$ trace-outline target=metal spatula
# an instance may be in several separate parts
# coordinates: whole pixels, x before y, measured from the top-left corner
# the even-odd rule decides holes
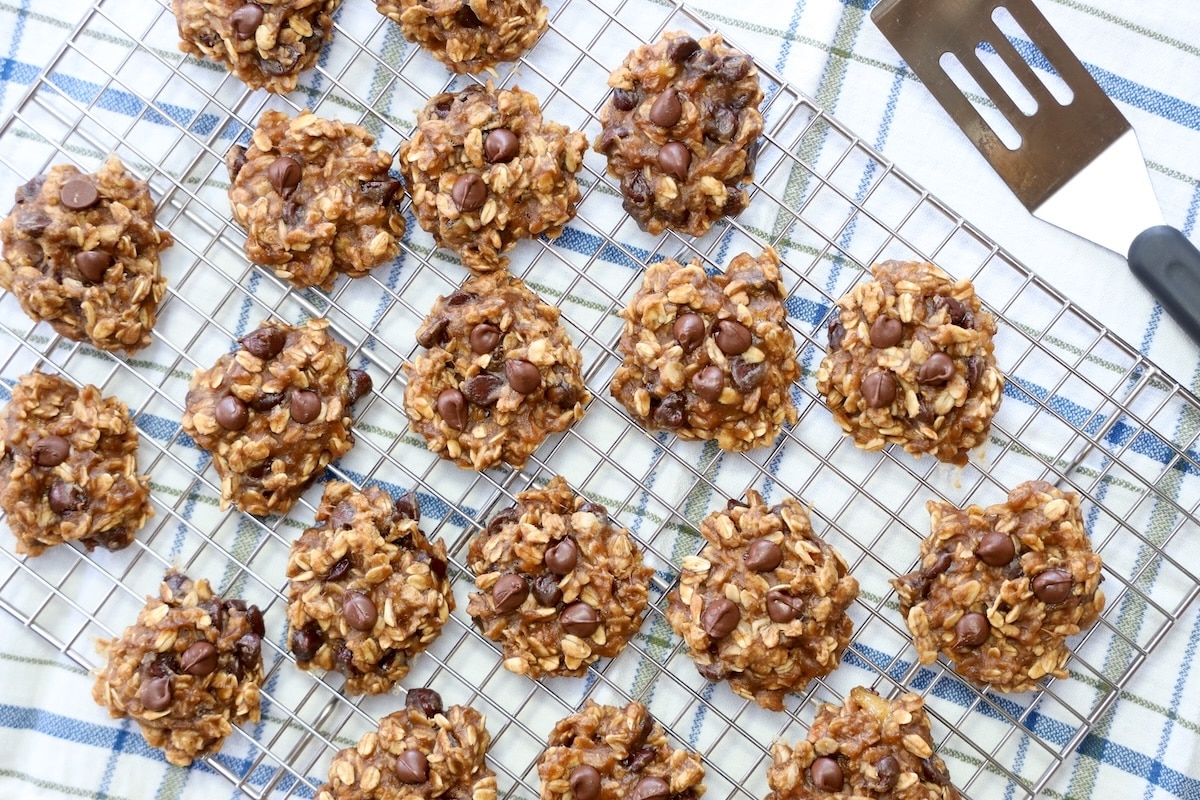
[[[1131,270],[1193,339],[1200,343],[1200,252],[1177,230],[1164,224],[1133,129],[1031,0],[881,0],[872,11],[871,18],[916,74],[1022,202],[1036,216],[1127,257]],[[997,25],[993,16],[999,7],[1005,8],[1074,94],[1068,103],[1061,105]],[[1020,146],[1009,149],[981,116],[943,68],[941,60],[947,52],[954,55],[1020,137]],[[976,55],[980,43],[990,46],[1037,104],[1032,113],[1024,113]]]

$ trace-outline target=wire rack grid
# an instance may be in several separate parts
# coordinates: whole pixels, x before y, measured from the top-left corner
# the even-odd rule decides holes
[[[324,476],[419,493],[425,533],[448,543],[458,609],[431,650],[416,659],[404,687],[433,686],[451,703],[470,703],[486,714],[502,797],[537,797],[536,761],[552,724],[590,698],[607,703],[644,702],[676,741],[704,755],[709,798],[761,798],[771,742],[803,738],[817,701],[838,701],[855,685],[924,695],[940,751],[964,797],[1035,797],[1088,738],[1148,655],[1200,592],[1200,577],[1179,550],[1200,531],[1200,493],[1183,491],[1200,471],[1200,401],[911,180],[769,68],[754,41],[732,42],[756,57],[762,74],[766,123],[750,208],[701,239],[645,235],[624,214],[601,157],[588,153],[578,216],[558,240],[522,242],[510,268],[560,310],[584,358],[593,399],[582,422],[544,445],[524,469],[467,473],[430,454],[404,423],[402,366],[417,350],[413,334],[434,299],[453,290],[467,273],[409,219],[400,258],[359,281],[340,280],[331,292],[294,291],[241,256],[242,233],[229,221],[224,154],[267,108],[314,111],[365,125],[393,153],[430,95],[465,84],[401,38],[395,25],[372,11],[344,8],[317,70],[288,98],[249,91],[221,68],[181,56],[167,0],[97,0],[0,130],[0,184],[9,189],[63,160],[91,171],[112,151],[149,183],[159,205],[158,221],[178,239],[162,263],[170,284],[151,346],[132,357],[111,357],[29,322],[11,296],[0,295],[1,394],[34,366],[92,383],[126,401],[141,433],[140,468],[151,476],[156,515],[127,550],[112,554],[65,546],[33,559],[0,548],[0,605],[82,666],[96,668],[95,640],[120,634],[171,564],[262,607],[268,627],[263,721],[236,733],[208,764],[251,797],[312,797],[332,757],[401,703],[398,696],[346,697],[339,675],[299,672],[286,648],[286,560],[290,542],[312,521],[319,485],[286,517],[256,518],[218,508],[216,473],[178,425],[188,378],[265,318],[326,317],[376,388],[358,407],[355,448]],[[910,570],[928,525],[925,501],[993,504],[1018,482],[1040,477],[1082,494],[1092,543],[1104,559],[1108,607],[1099,624],[1075,640],[1070,677],[1012,697],[972,687],[943,666],[917,664],[887,579]],[[801,418],[771,447],[744,456],[640,430],[608,395],[624,307],[647,264],[668,256],[720,269],[736,252],[757,252],[768,243],[781,253],[803,378],[792,390]],[[813,389],[832,303],[883,258],[926,258],[967,279],[1002,322],[995,349],[1009,383],[985,453],[961,470],[899,452],[861,453],[840,433]],[[749,487],[773,502],[789,494],[811,503],[815,530],[844,554],[863,591],[852,612],[856,634],[839,670],[790,697],[785,713],[768,712],[700,678],[662,614],[683,556],[699,551],[698,521]],[[655,571],[652,604],[639,635],[620,657],[596,664],[584,679],[529,680],[503,670],[497,648],[479,634],[462,611],[473,584],[464,566],[468,540],[492,513],[557,473],[634,531]],[[596,136],[609,73],[633,46],[670,30],[709,33],[705,18],[668,0],[556,0],[547,32],[527,56],[494,79],[537,93],[547,116]]]

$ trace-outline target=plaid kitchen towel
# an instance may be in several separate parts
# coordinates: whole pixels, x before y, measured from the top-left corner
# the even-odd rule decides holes
[[[865,575],[855,644],[818,696],[825,699],[880,676],[923,692],[935,714],[935,735],[955,777],[969,776],[971,797],[1200,798],[1200,678],[1193,668],[1200,631],[1195,605],[1200,417],[1185,391],[1200,392],[1200,351],[1132,278],[1121,258],[1028,216],[869,21],[871,2],[852,0],[701,0],[690,8],[843,125],[851,141],[873,148],[1100,323],[1074,338],[1030,309],[1042,295],[1017,286],[999,312],[1060,358],[1063,376],[1012,355],[1004,422],[1036,450],[1043,418],[1060,413],[1114,455],[1077,466],[1093,475],[1093,535],[1104,548],[1110,587],[1105,633],[1081,644],[1080,664],[1039,698],[980,696],[939,671],[919,668],[896,630],[878,622],[898,613],[884,581],[869,581],[870,569],[902,573],[912,563],[923,507],[907,487],[877,485],[874,458],[846,457],[854,482],[902,498],[904,536],[877,539],[851,560]],[[247,133],[223,122],[234,116],[253,122],[262,92],[251,102],[221,70],[175,54],[167,0],[64,0],[0,4],[0,120],[16,114],[0,140],[5,194],[54,156],[90,161],[105,147],[129,147],[141,171],[171,178],[151,183],[181,241],[163,268],[192,262],[162,317],[163,337],[194,344],[184,355],[155,347],[127,365],[150,377],[145,385],[85,349],[71,350],[66,363],[137,407],[140,432],[156,442],[151,484],[159,500],[149,555],[57,553],[21,560],[7,531],[0,532],[0,660],[0,786],[16,797],[193,798],[224,796],[313,797],[334,747],[349,747],[373,718],[398,706],[398,695],[342,704],[335,679],[300,678],[285,658],[273,662],[263,722],[234,734],[216,758],[181,770],[145,744],[135,723],[113,720],[90,700],[95,640],[128,625],[164,563],[181,563],[262,604],[275,637],[270,652],[283,653],[281,582],[254,578],[277,569],[308,510],[264,529],[215,507],[208,461],[178,430],[178,412],[156,388],[185,386],[189,371],[229,344],[193,336],[208,316],[236,335],[254,327],[255,302],[304,316],[328,309],[320,292],[289,294],[262,274],[244,269],[228,285],[207,279],[203,267],[237,260],[217,244],[229,236],[218,162],[196,169],[198,151],[220,151]],[[792,704],[784,716],[764,712],[699,679],[659,614],[602,677],[549,681],[535,693],[524,679],[496,669],[496,652],[472,634],[462,610],[472,581],[460,575],[454,629],[404,684],[439,680],[450,703],[471,700],[489,713],[502,795],[536,796],[538,737],[586,696],[619,703],[631,694],[647,701],[676,738],[705,754],[712,798],[765,795],[763,741],[802,738],[813,704]],[[1039,6],[1136,128],[1166,220],[1194,238],[1200,179],[1200,5],[1040,0]],[[660,440],[613,435],[615,474],[570,476],[623,506],[623,521],[655,550],[659,589],[668,586],[683,554],[698,549],[694,526],[725,488],[755,484],[769,496],[808,455],[836,450],[805,417],[788,447],[765,460],[734,463],[700,447],[690,472],[664,457]],[[402,82],[423,94],[441,90],[448,77],[398,36],[368,2],[351,0],[338,12],[334,43],[294,96],[297,104],[358,114],[354,96],[377,100],[380,144],[395,147],[386,121],[412,120]],[[517,78],[549,96],[578,91],[539,69],[577,56],[557,36],[602,49],[687,22],[666,0],[612,3],[629,36],[606,23],[597,41],[581,0],[549,0],[552,32]],[[649,259],[659,246],[618,223],[571,226],[555,247],[584,269]],[[377,466],[418,450],[398,415],[375,405],[359,436],[380,455],[375,463],[346,460],[338,475],[387,483],[393,474]],[[390,308],[372,306],[378,285],[341,287],[336,306],[361,309],[360,358],[379,368]],[[426,515],[459,532],[484,515],[501,477],[463,488],[449,507],[435,491],[421,496]],[[410,217],[411,251],[429,259],[423,268],[408,254],[380,270],[384,293],[420,292],[413,272],[458,268],[430,251]],[[9,323],[32,347],[6,344],[0,396],[50,337],[45,329],[16,318]],[[559,298],[575,323],[589,314],[588,286],[547,275],[535,288]],[[804,496],[835,537],[853,515],[814,481]],[[797,331],[819,333],[830,306],[796,297],[788,308]],[[846,162],[828,134],[803,155],[835,176]],[[852,258],[870,250],[869,231],[842,225],[831,238]],[[802,184],[781,180],[780,202],[822,214]],[[395,478],[394,490],[461,478],[432,468]],[[976,497],[971,477],[925,473],[948,494]],[[830,264],[829,287],[841,286],[833,247],[817,244],[817,261]],[[874,209],[872,166],[851,201]],[[800,102],[794,119],[771,120],[780,133],[812,124]],[[884,197],[877,212],[887,225],[901,225],[894,199]],[[565,68],[573,80],[605,80],[586,62]],[[1133,346],[1128,353],[1099,348],[1104,329]],[[598,298],[628,296],[633,269]],[[599,438],[610,419],[603,407],[588,412]],[[1150,503],[1136,487],[1149,474],[1159,489]],[[570,453],[558,449],[544,467],[568,469]],[[995,483],[1010,482],[1006,460],[995,459]],[[599,339],[610,323],[599,318],[582,338]],[[1140,355],[1162,368],[1164,376],[1138,368]],[[750,208],[745,227],[769,232]],[[798,237],[782,237],[793,253],[807,252]],[[686,474],[687,492],[671,487],[677,472]],[[158,76],[165,62],[187,78]],[[1116,384],[1129,388],[1124,397],[1106,397]],[[430,299],[446,288],[432,277]],[[405,80],[388,82],[397,63]]]

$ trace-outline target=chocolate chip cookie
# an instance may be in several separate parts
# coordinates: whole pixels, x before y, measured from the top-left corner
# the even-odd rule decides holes
[[[670,746],[662,728],[641,703],[632,702],[624,708],[597,704],[589,699],[582,710],[559,721],[550,734],[547,748],[538,759],[538,771],[541,781],[540,800],[597,800],[624,797],[628,800],[695,800],[704,794],[704,768],[699,754]]]
[[[428,349],[403,366],[408,376],[404,399],[410,426],[424,437],[430,449],[464,468],[482,470],[503,462],[519,468],[549,434],[563,431],[582,416],[591,397],[581,377],[581,356],[559,322],[559,309],[544,303],[518,279],[503,271],[470,278],[452,296],[439,298],[416,333],[417,343]]]
[[[624,209],[648,232],[655,235],[668,228],[696,236],[704,235],[718,218],[738,215],[750,202],[743,184],[751,182],[764,120],[757,107],[763,98],[756,67],[750,57],[726,46],[718,33],[697,40],[682,32],[667,32],[656,44],[637,47],[607,80],[614,93],[599,114],[603,130],[593,148],[608,158],[608,172],[619,180]]]
[[[3,256],[0,260],[0,287],[12,292],[31,319],[48,322],[59,334],[71,340],[87,342],[102,350],[132,352],[147,346],[167,284],[160,272],[159,253],[175,243],[170,233],[155,228],[155,209],[147,184],[134,178],[114,155],[95,173],[84,173],[71,165],[58,165],[16,189],[14,207],[0,225]]]
[[[547,25],[548,11],[540,0],[376,0],[378,11],[398,23],[404,36],[430,53],[454,73],[474,73],[487,70],[502,62],[514,61],[533,46]]]
[[[483,716],[473,708],[457,705],[444,709],[442,698],[433,690],[421,688],[408,691],[405,708],[381,718],[378,730],[366,733],[354,747],[343,750],[334,756],[329,771],[329,781],[317,792],[317,800],[434,800],[438,798],[474,800],[496,800],[496,778],[484,759],[491,740]]]
[[[239,340],[236,350],[220,357],[213,367],[194,371],[181,424],[201,448],[210,452],[221,480],[221,508],[232,503],[245,512],[258,516],[286,513],[319,472],[353,446],[351,406],[373,387],[368,373],[347,367],[344,347],[329,334],[327,320],[313,319],[296,327],[272,319]]]
[[[957,800],[960,795],[952,784],[943,760],[934,753],[929,719],[920,696],[909,692],[888,701],[866,687],[854,687],[843,705],[821,704],[806,739],[792,746],[780,741],[772,747],[773,764],[768,769],[768,782],[772,790],[765,800],[823,800],[827,798],[854,798],[858,800]]]
[[[265,630],[260,609],[237,599],[224,600],[214,595],[206,579],[193,580],[173,569],[166,574],[157,597],[149,597],[137,620],[116,640],[99,642],[102,652],[106,652],[106,664],[99,672],[92,691],[95,702],[108,708],[112,718],[130,718],[137,722],[148,744],[163,749],[168,762],[186,767],[196,759],[216,752],[236,725],[260,720],[260,689],[263,679],[261,641]]]
[[[293,119],[283,112],[269,111],[262,114],[248,149],[236,144],[225,156],[231,181],[229,196],[234,220],[246,231],[245,253],[252,262],[272,268],[277,276],[300,288],[315,286],[330,290],[338,272],[357,278],[395,257],[406,226],[399,207],[403,196],[401,181],[390,177],[391,153],[371,149],[375,139],[361,126],[320,118],[305,110]]]
[[[710,681],[727,680],[734,692],[772,710],[782,710],[785,693],[802,690],[810,680],[835,670],[850,639],[853,625],[846,611],[858,595],[858,582],[847,574],[847,564],[837,551],[814,534],[805,508],[796,499],[786,498],[779,506],[767,507],[757,492],[748,490],[745,503],[731,500],[726,510],[712,513],[701,522],[700,531],[707,543],[699,555],[684,558],[678,587],[670,593],[666,616],[673,629],[683,638],[700,673]]]
[[[533,489],[517,494],[517,504],[496,514],[470,544],[469,564],[481,592],[471,595],[467,611],[486,636],[502,644],[506,669],[531,676],[579,676],[600,657],[616,657],[639,628],[648,599],[648,584],[652,571],[643,564],[641,553],[629,531],[613,523],[604,507],[574,493],[563,478],[556,476],[542,489]]]
[[[115,398],[102,396],[98,388],[88,384],[81,389],[63,377],[34,371],[21,377],[13,387],[11,399],[0,414],[0,506],[15,537],[17,553],[37,555],[49,547],[68,541],[79,541],[90,550],[98,546],[113,550],[127,547],[152,513],[148,476],[137,474],[138,434],[124,403]]]
[[[1033,690],[1044,676],[1066,677],[1067,638],[1094,624],[1106,602],[1100,589],[1102,560],[1092,549],[1084,527],[1078,494],[1063,491],[1043,481],[1031,481],[1015,486],[1004,503],[985,507],[970,505],[965,511],[935,500],[926,503],[931,517],[931,534],[921,544],[921,568],[892,581],[900,600],[900,610],[913,637],[921,664],[933,663],[940,649],[964,678],[1002,691],[1019,692]]]
[[[516,88],[496,91],[490,83],[485,87],[474,84],[459,92],[434,95],[420,114],[413,135],[400,147],[399,164],[407,183],[417,221],[440,245],[458,253],[467,267],[476,273],[503,268],[509,260],[501,255],[512,248],[518,240],[543,234],[554,239],[574,216],[580,193],[575,177],[587,146],[586,135],[551,121],[544,121],[536,96]]]
[[[292,545],[287,568],[289,645],[299,667],[341,671],[346,677],[345,692],[376,694],[386,692],[409,672],[410,659],[427,648],[439,634],[454,606],[444,542],[430,543],[418,527],[420,512],[416,496],[410,493],[396,500],[375,486],[359,491],[347,483],[334,481],[327,485],[316,515],[317,526],[307,529]]]
[[[756,259],[748,254],[737,255],[726,271],[710,278],[697,260],[685,267],[670,259],[652,265],[645,274],[642,286],[621,313],[626,323],[618,348],[625,359],[611,381],[611,393],[644,428],[671,431],[682,439],[715,440],[724,450],[739,451],[772,444],[784,423],[795,424],[798,415],[789,388],[799,376],[794,339],[781,301],[787,293],[780,280],[779,259],[770,247]]]
[[[955,281],[931,263],[889,261],[872,266],[873,280],[859,284],[838,302],[838,310],[828,326],[828,351],[817,372],[817,387],[839,426],[865,451],[881,450],[888,443],[897,443],[913,455],[932,454],[942,461],[964,466],[970,449],[986,442],[991,421],[1001,401],[1004,380],[996,364],[992,339],[997,329],[994,317],[983,309],[970,281]]]
[[[180,50],[200,58],[207,58],[222,64],[252,89],[262,88],[275,93],[286,93],[295,89],[300,73],[314,66],[333,29],[332,18],[342,0],[206,0],[171,0],[181,41]]]

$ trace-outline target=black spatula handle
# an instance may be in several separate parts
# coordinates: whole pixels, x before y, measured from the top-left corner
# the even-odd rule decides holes
[[[1162,225],[1147,229],[1134,238],[1128,253],[1128,263],[1134,274],[1196,343],[1200,344],[1200,251],[1178,230],[1170,226]]]

